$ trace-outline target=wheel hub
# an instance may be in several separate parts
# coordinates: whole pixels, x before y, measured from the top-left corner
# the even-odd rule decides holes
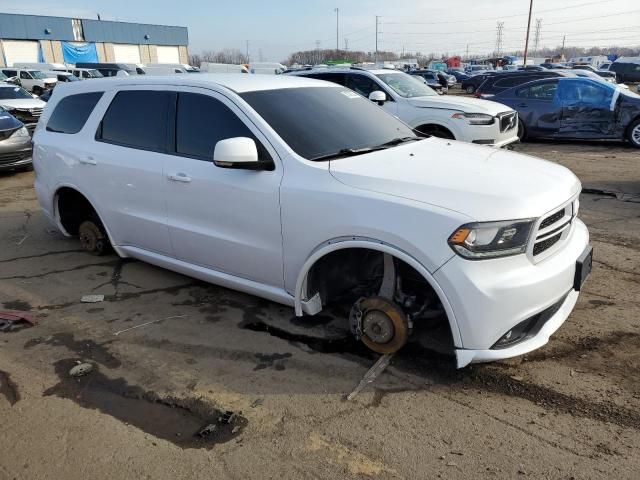
[[[383,312],[378,310],[374,310],[367,312],[363,319],[363,333],[374,342],[380,344],[388,343],[394,335],[395,331],[392,320]]]
[[[79,227],[79,240],[82,248],[89,253],[93,253],[100,252],[104,247],[104,236],[98,227],[92,221],[84,221]]]
[[[378,353],[385,354],[395,353],[406,344],[410,333],[408,318],[399,306],[391,300],[383,297],[370,297],[359,300],[354,306],[351,313],[352,331],[368,348]]]

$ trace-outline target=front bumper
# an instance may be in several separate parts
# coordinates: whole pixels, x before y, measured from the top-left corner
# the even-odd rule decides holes
[[[455,137],[459,140],[481,145],[492,146],[498,148],[514,143],[519,142],[517,122],[513,127],[502,132],[500,130],[499,122],[497,119],[492,125],[472,125],[466,124],[459,127],[462,131],[462,138]]]
[[[577,260],[588,244],[589,238],[587,228],[581,220],[575,219],[570,233],[561,248],[545,259],[534,265],[525,254],[490,260],[472,261],[456,256],[437,271],[434,277],[443,290],[452,307],[459,331],[460,345],[455,345],[459,368],[471,363],[508,358],[529,352],[545,344],[566,319],[575,305],[578,295],[573,289]],[[558,310],[547,320],[537,334],[507,348],[493,348],[497,341],[507,332],[525,320],[544,311],[565,298]]]
[[[8,139],[0,142],[0,171],[26,167],[32,164],[32,152],[31,137],[11,137]]]

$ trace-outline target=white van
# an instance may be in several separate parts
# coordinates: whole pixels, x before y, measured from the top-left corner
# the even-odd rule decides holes
[[[191,65],[178,63],[148,63],[141,67],[158,67],[180,69],[181,73],[196,73],[200,71]]]
[[[68,67],[62,63],[37,63],[20,62],[12,64],[14,68],[23,68],[39,70],[44,71],[66,71]]]
[[[248,69],[243,65],[218,63],[202,62],[200,68],[201,72],[212,73],[248,73]]]
[[[264,74],[277,75],[282,73],[287,70],[287,67],[282,64],[274,62],[251,62],[249,66],[249,72],[253,74]]]
[[[146,65],[141,67],[145,74],[152,75],[172,75],[186,73],[183,69],[175,67],[167,66],[150,66]]]
[[[46,90],[54,87],[57,82],[57,78],[46,74],[39,70],[33,69],[9,67],[11,68],[3,68],[2,71],[7,77],[18,77],[21,86],[28,91],[39,96]]]
[[[66,70],[67,72],[71,73],[79,79],[84,80],[98,78],[103,78],[102,73],[96,69],[90,68],[81,68],[73,67]]]

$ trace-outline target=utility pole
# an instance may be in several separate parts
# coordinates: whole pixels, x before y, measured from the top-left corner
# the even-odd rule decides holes
[[[540,35],[541,25],[542,19],[536,19],[536,25],[534,39],[534,55],[537,56],[538,49],[539,45]]]
[[[345,45],[344,47],[345,51],[348,51],[348,38],[345,37],[344,40],[344,45]]]
[[[528,18],[528,23],[526,37],[524,53],[524,62],[523,66],[526,67],[527,63],[528,48],[530,31],[531,21],[532,12],[533,0],[530,0],[530,6]]]
[[[249,62],[249,40],[246,40],[246,60],[248,64]]]
[[[560,61],[563,62],[565,61],[564,53],[565,47],[566,35],[564,35],[563,38],[561,53],[561,57]]]
[[[465,60],[469,61],[469,44],[467,44],[466,47],[466,55]]]
[[[320,40],[316,40],[316,47],[315,64],[319,64],[320,62]]]
[[[339,49],[339,8],[335,8],[336,16],[336,53]]]
[[[500,56],[502,48],[504,22],[497,22],[497,33],[495,49],[495,56]]]
[[[375,51],[374,62],[376,62],[377,64],[378,56],[378,32],[379,16],[376,15],[375,18]]]

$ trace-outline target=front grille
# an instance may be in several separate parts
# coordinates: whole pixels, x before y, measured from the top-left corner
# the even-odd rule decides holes
[[[547,250],[557,243],[560,239],[563,233],[559,233],[535,244],[533,250],[533,255],[535,256]]]
[[[0,131],[0,141],[8,139],[12,134],[20,128],[20,127],[16,128],[7,130]]]
[[[13,115],[24,123],[29,122],[37,122],[42,113],[43,109],[41,108],[34,108],[30,109],[18,109],[12,110]]]
[[[7,153],[0,153],[0,165],[13,163],[21,161],[31,157],[32,153],[29,149],[28,151],[23,151]]]
[[[546,228],[552,225],[560,220],[564,217],[565,213],[565,209],[562,209],[544,219],[541,223],[539,229],[541,230]]]
[[[504,113],[499,115],[500,129],[501,132],[504,132],[516,127],[517,123],[517,112],[510,112]]]

